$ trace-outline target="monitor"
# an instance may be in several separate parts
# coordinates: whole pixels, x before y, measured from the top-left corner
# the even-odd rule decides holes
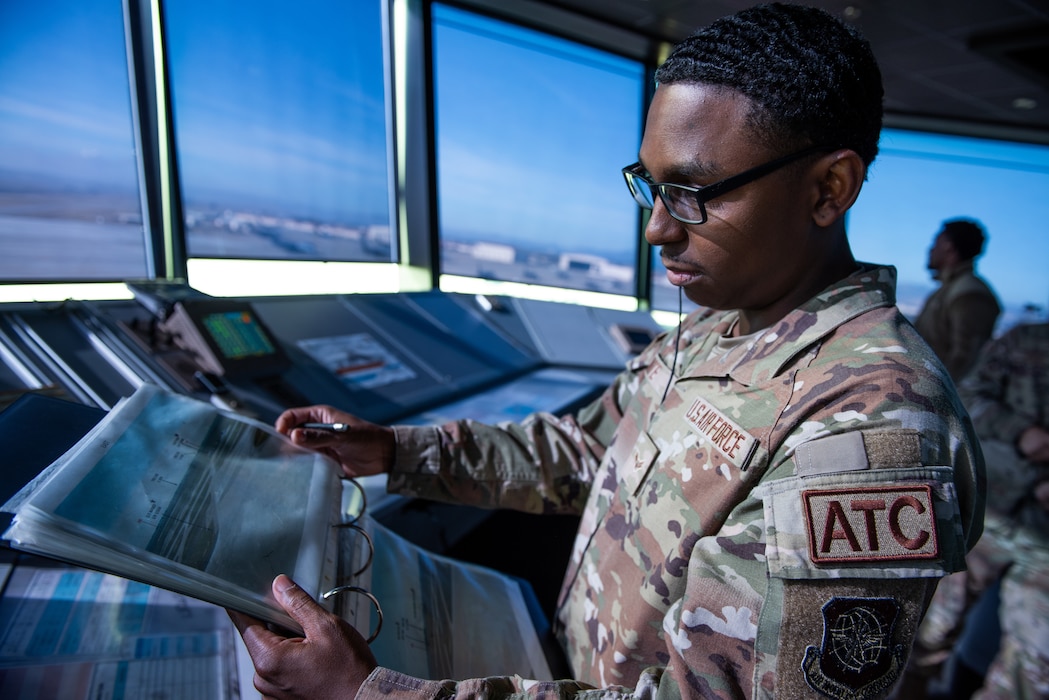
[[[251,305],[246,301],[223,299],[186,299],[176,303],[171,314],[162,324],[162,328],[173,336],[173,342],[179,347],[193,354],[203,371],[230,378],[273,376],[278,375],[290,366],[290,361],[273,334],[263,323]]]

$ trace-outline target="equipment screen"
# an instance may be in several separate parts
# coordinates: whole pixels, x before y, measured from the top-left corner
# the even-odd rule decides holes
[[[228,299],[186,299],[176,304],[173,313],[163,324],[166,330],[174,334],[178,345],[192,352],[203,370],[228,377],[276,375],[291,365],[289,360],[271,333],[248,302]]]
[[[251,311],[244,309],[208,314],[202,317],[202,324],[211,337],[220,353],[226,359],[238,359],[275,354],[275,347],[268,337]]]

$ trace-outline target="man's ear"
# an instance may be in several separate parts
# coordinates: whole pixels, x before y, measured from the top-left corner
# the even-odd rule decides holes
[[[829,226],[842,217],[857,199],[865,177],[866,168],[862,159],[854,150],[842,149],[827,155],[820,159],[819,164],[818,178],[819,195],[813,211],[814,222],[821,227]]]

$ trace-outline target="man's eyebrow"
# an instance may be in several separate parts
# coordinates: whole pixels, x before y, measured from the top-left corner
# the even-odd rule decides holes
[[[662,175],[663,181],[687,183],[709,179],[718,175],[720,170],[715,163],[708,161],[692,161],[676,164],[664,171]],[[652,177],[651,172],[640,159],[639,163],[647,176]]]

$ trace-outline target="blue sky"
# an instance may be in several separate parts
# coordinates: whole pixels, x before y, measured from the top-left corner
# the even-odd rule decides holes
[[[124,45],[123,22],[119,2],[109,2],[109,12],[99,12],[102,3],[73,0],[57,0],[46,2],[0,2],[0,171],[16,170],[25,175],[132,190],[137,187],[131,112]]]
[[[620,168],[636,160],[641,130],[644,71],[639,63],[511,25],[484,19],[443,6],[436,6],[434,50],[439,197],[442,230],[452,234],[515,240],[558,251],[598,249],[621,253],[622,262],[632,262],[636,237],[637,210],[624,185]]]
[[[636,158],[642,119],[640,104],[644,76],[631,61],[441,6],[435,12],[435,53],[441,221],[445,232],[542,244],[561,251],[606,246],[611,251],[630,249],[636,239],[636,209],[624,186],[618,169]],[[987,250],[977,264],[1008,306],[1049,305],[1049,236],[1042,234],[1049,211],[1049,147],[888,129],[882,135],[881,151],[847,224],[855,254],[862,260],[896,265],[904,303],[912,305],[935,287],[926,267],[928,249],[943,220],[964,216],[979,220],[989,232]]]
[[[984,254],[977,262],[977,269],[986,277],[1007,305],[1037,304],[1045,308],[1049,303],[1049,168],[1049,147],[973,138],[888,130],[883,131],[879,155],[848,221],[854,252],[858,258],[895,264],[901,283],[933,285],[926,270],[927,252],[943,221],[963,216],[981,221],[989,237]]]
[[[250,3],[227,0],[181,0],[164,4],[175,120],[185,197],[189,203],[238,199],[285,213],[306,214],[349,224],[388,222],[388,179],[380,2],[349,2],[256,0]]]
[[[184,199],[190,206],[207,203],[354,223],[388,217],[388,178],[379,2],[182,0],[164,4]],[[439,202],[442,228],[448,233],[519,242],[524,247],[604,252],[614,260],[630,259],[637,240],[637,209],[623,185],[620,167],[635,160],[640,137],[645,76],[636,62],[442,6],[434,7]],[[868,183],[849,217],[850,236],[858,258],[897,265],[901,284],[932,290],[925,264],[929,245],[942,221],[958,216],[977,218],[986,226],[991,240],[978,266],[1008,305],[1049,304],[1049,147],[887,130]],[[137,185],[120,2],[116,0],[0,2],[0,169],[79,186],[133,190]]]

